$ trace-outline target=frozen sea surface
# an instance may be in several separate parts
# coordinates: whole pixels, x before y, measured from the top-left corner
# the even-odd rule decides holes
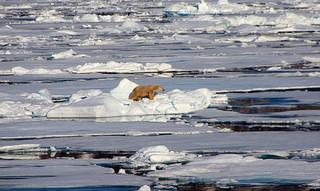
[[[320,45],[320,0],[265,1],[259,0],[174,0],[152,1],[92,0],[88,1],[64,0],[0,0],[0,190],[133,190],[179,190],[220,189],[243,190],[249,189],[284,190],[320,190]],[[140,103],[129,100],[128,96],[133,88],[143,84],[160,84],[166,90],[157,94],[154,100],[143,99]]]

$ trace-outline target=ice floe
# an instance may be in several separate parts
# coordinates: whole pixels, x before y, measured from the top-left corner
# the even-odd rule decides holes
[[[75,16],[73,19],[74,22],[123,22],[129,20],[135,20],[127,17],[128,16],[114,15],[105,15],[87,14],[83,14],[85,15]]]
[[[143,99],[143,102],[136,102],[128,99],[130,92],[139,84],[132,82],[127,79],[123,79],[116,88],[115,88],[109,93],[105,93],[94,96],[88,97],[77,102],[63,105],[48,112],[47,117],[50,118],[86,118],[109,117],[128,116],[151,115],[176,114],[193,112],[194,111],[203,109],[209,106],[211,103],[213,92],[204,88],[191,91],[174,90],[163,94],[158,94],[154,100]]]
[[[19,66],[16,67],[14,67],[8,70],[0,70],[0,75],[46,75],[50,74],[51,75],[60,74],[64,74],[67,73],[59,69],[47,69],[43,68],[29,69]]]
[[[164,15],[169,17],[176,16],[187,16],[199,14],[220,14],[233,13],[231,14],[238,13],[242,13],[250,10],[250,7],[249,7],[245,5],[234,3],[230,3],[226,0],[220,0],[216,3],[211,3],[203,1],[205,0],[200,0],[202,1],[196,5],[191,5],[187,3],[182,2],[171,5],[164,10]]]
[[[61,52],[55,54],[51,54],[53,55],[48,59],[68,59],[73,58],[88,57],[87,55],[83,54],[79,54],[74,51],[75,50],[70,49],[69,50]]]
[[[146,116],[153,115],[172,115],[192,112],[206,108],[211,105],[223,104],[227,102],[228,98],[222,94],[218,95],[214,92],[204,88],[188,91],[176,89],[169,92],[156,95],[155,100],[144,99],[139,102],[133,101],[128,98],[131,91],[139,85],[127,79],[123,79],[116,88],[112,89],[109,94],[97,89],[87,90],[81,90],[71,95],[66,103],[53,103],[51,94],[48,89],[43,89],[36,93],[27,93],[16,95],[2,94],[0,97],[0,116],[7,118],[36,117],[61,118],[88,118],[111,117],[143,116],[135,119],[140,120],[148,119],[148,121],[166,121],[169,119],[155,116],[151,119]]]
[[[320,56],[306,56],[302,58],[304,59],[304,60],[309,62],[316,63],[320,63]]]
[[[45,23],[52,23],[65,22],[67,21],[61,13],[59,13],[55,10],[46,10],[48,11],[44,11],[40,13],[41,14],[37,16],[35,20],[36,22]]]
[[[140,187],[138,191],[151,191],[151,190],[150,186],[146,185],[142,185],[144,186]]]
[[[137,168],[146,167],[158,164],[168,164],[185,162],[190,161],[197,157],[197,156],[192,154],[188,154],[184,152],[178,152],[170,151],[166,146],[162,145],[160,145],[156,146],[146,147],[139,150],[133,155],[129,158],[129,163],[131,168]]]
[[[104,73],[126,73],[147,72],[152,72],[167,71],[171,70],[172,66],[170,64],[164,63],[146,63],[146,64],[131,62],[120,62],[110,61],[106,63],[87,63],[83,65],[78,65],[78,66],[66,69],[68,72],[75,73],[99,73],[97,72]]]
[[[174,179],[182,181],[205,182],[226,182],[221,180],[232,179],[233,181],[227,181],[228,184],[238,183],[253,184],[276,182],[287,184],[300,182],[301,183],[310,183],[318,178],[320,174],[320,162],[315,162],[311,163],[303,161],[287,160],[277,160],[271,159],[267,160],[263,160],[250,156],[245,156],[234,154],[225,154],[212,157],[207,157],[199,158],[183,166],[178,166],[170,167],[165,170],[161,171],[152,172],[147,175],[165,178]],[[306,172],[309,176],[305,176]]]
[[[20,144],[22,145],[17,145],[1,146],[0,148],[0,152],[12,152],[23,151],[30,150],[39,149],[40,147],[40,145],[38,144]]]
[[[36,68],[30,69],[19,66],[14,67],[10,69],[4,70],[0,70],[0,75],[55,75],[72,73],[73,74],[78,74],[101,73],[158,73],[178,71],[182,70],[172,68],[172,65],[167,63],[146,63],[126,62],[122,62],[110,61],[105,63],[86,63],[82,65],[78,65],[74,67],[66,68],[54,69]],[[60,59],[75,58],[84,56],[86,55],[78,55],[73,53],[73,51],[69,51],[56,54],[53,58]],[[168,77],[169,75],[164,76]]]
[[[45,116],[48,111],[56,106],[57,105],[52,102],[50,93],[47,89],[43,89],[36,93],[27,94],[15,95],[4,94],[0,96],[0,116],[4,118],[27,118]]]
[[[21,144],[17,145],[14,145],[0,146],[0,159],[9,160],[39,160],[41,154],[48,154],[48,153],[53,156],[54,156],[56,151],[57,151],[55,147],[51,146],[47,147],[42,147],[38,144]]]
[[[304,73],[297,71],[299,72],[291,73],[283,73],[277,74],[274,76],[281,77],[320,77],[320,72],[308,72]]]

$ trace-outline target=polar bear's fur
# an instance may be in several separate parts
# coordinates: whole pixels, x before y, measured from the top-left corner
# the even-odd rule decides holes
[[[157,92],[161,91],[165,91],[164,90],[163,86],[159,85],[140,85],[133,89],[134,90],[130,93],[129,98],[135,101],[139,101],[143,98],[150,98],[148,99],[153,100]]]

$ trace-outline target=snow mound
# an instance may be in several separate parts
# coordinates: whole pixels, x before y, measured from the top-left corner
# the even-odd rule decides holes
[[[110,61],[106,63],[87,63],[83,65],[78,65],[78,66],[66,69],[66,71],[73,73],[79,74],[84,73],[99,73],[97,72],[104,73],[124,73],[145,72],[153,72],[166,71],[171,70],[172,66],[170,64],[162,63],[146,63],[146,64],[131,62],[120,62]]]
[[[136,168],[140,167],[149,166],[153,164],[169,164],[183,162],[190,161],[197,157],[196,156],[196,155],[191,154],[187,154],[183,152],[178,152],[170,151],[166,146],[162,145],[160,145],[156,146],[146,147],[139,150],[133,155],[129,158],[130,163],[132,167]]]
[[[88,57],[87,55],[83,54],[77,54],[74,50],[70,49],[71,50],[64,51],[59,53],[53,54],[52,55],[49,59],[66,59],[73,58]]]
[[[174,90],[164,94],[160,94],[156,95],[155,100],[144,99],[140,102],[136,102],[128,99],[130,92],[138,85],[126,79],[123,79],[116,88],[115,88],[109,93],[104,93],[94,96],[88,97],[77,102],[72,102],[58,107],[46,113],[48,118],[84,118],[111,117],[128,116],[151,115],[176,114],[187,113],[203,109],[207,107],[211,104],[211,100],[213,93],[209,90],[204,88],[191,91]]]

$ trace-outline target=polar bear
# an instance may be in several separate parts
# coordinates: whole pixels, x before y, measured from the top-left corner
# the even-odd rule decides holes
[[[129,98],[135,101],[139,101],[143,98],[150,98],[148,99],[153,100],[157,92],[161,92],[165,91],[163,87],[164,86],[158,85],[139,85],[135,88],[134,88],[132,92],[130,93]]]

